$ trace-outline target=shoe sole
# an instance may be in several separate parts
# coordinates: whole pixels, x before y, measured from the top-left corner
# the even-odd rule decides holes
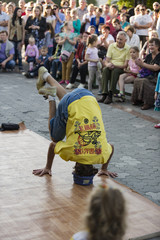
[[[39,89],[39,94],[46,96],[50,96],[48,95],[55,97],[56,95],[56,88],[55,87],[51,87],[49,88],[43,88]]]

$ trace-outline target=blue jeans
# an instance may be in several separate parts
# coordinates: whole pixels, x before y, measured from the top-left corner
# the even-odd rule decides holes
[[[86,89],[80,88],[79,89],[77,88],[71,92],[66,94],[61,100],[58,106],[55,117],[50,120],[50,133],[52,138],[57,142],[63,140],[66,134],[66,125],[68,118],[68,106],[73,102],[85,96],[94,96],[91,92]]]
[[[52,73],[52,77],[55,78],[56,78],[57,71],[63,72],[62,71],[62,64],[60,60],[58,59],[54,59],[51,64]]]
[[[10,60],[6,63],[5,68],[5,69],[9,69],[13,70],[15,66],[15,61],[14,60]],[[3,59],[4,60],[0,59],[0,64],[5,60]]]
[[[48,47],[48,55],[51,56],[53,55],[53,47]]]
[[[21,41],[17,42],[12,41],[12,42],[14,46],[14,47],[15,52],[14,57],[15,62],[18,58],[18,63],[19,67],[22,67],[22,63],[21,48]]]

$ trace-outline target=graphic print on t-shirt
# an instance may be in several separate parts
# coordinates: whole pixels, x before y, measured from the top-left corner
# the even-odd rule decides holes
[[[91,123],[87,118],[84,119],[82,123],[78,121],[75,122],[74,127],[75,125],[74,133],[77,134],[77,142],[75,142],[74,149],[74,153],[75,155],[86,154],[101,154],[102,148],[101,144],[98,140],[98,139],[101,135],[100,126],[98,118],[95,116],[94,116]]]

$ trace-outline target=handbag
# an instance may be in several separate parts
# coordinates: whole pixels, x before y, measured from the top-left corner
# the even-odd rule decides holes
[[[13,130],[19,130],[19,125],[18,124],[10,123],[2,123],[0,130],[1,131],[5,131],[10,130],[8,131]]]
[[[69,52],[65,50],[64,49],[61,53],[60,60],[64,62],[68,62],[68,61],[70,57],[72,52]]]

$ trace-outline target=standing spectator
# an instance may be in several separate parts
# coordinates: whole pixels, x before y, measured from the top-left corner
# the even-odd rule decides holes
[[[2,11],[5,12],[6,12],[6,10],[7,2],[3,2],[2,5]]]
[[[112,97],[115,92],[116,88],[116,85],[118,81],[120,74],[124,73],[124,71],[123,69],[127,67],[128,62],[129,58],[129,47],[126,43],[127,37],[125,32],[121,31],[122,32],[119,32],[116,39],[116,43],[112,43],[109,47],[107,53],[107,58],[105,64],[106,67],[103,69],[102,80],[102,93],[103,95],[99,102],[102,102],[106,104],[110,104],[112,101]],[[109,81],[110,83],[109,89],[108,90]]]
[[[127,41],[126,43],[130,46],[132,47],[137,46],[140,50],[140,40],[138,35],[134,33],[135,31],[134,27],[132,26],[127,26],[125,29],[125,31],[127,35]]]
[[[88,70],[88,65],[86,60],[85,59],[86,44],[88,36],[91,35],[87,32],[85,32],[84,31],[82,40],[78,45],[78,47],[75,56],[75,60],[72,75],[70,81],[70,83],[65,87],[68,89],[70,89],[74,87],[74,84],[79,71],[80,74],[80,82],[81,82],[78,88],[84,88],[85,86],[86,81],[86,77]]]
[[[45,18],[41,16],[41,10],[39,6],[36,6],[33,10],[33,15],[28,17],[25,28],[27,31],[27,37],[26,41],[28,45],[28,38],[32,35],[35,39],[36,46],[37,46],[39,50],[44,44],[45,35],[46,27],[46,20]]]
[[[76,0],[70,0],[69,2],[69,4],[70,2],[69,7],[72,9],[76,8]]]
[[[0,40],[1,38],[0,47],[0,67],[2,67],[4,69],[9,69],[13,70],[15,66],[15,61],[13,60],[14,52],[14,47],[12,43],[8,40],[8,32],[6,31],[1,31],[0,34]]]
[[[10,4],[7,4],[6,9],[6,13],[8,14],[9,18],[9,19],[13,16],[14,8],[13,4],[12,3],[8,3]]]
[[[71,12],[72,21],[73,25],[74,33],[77,33],[79,36],[81,27],[81,22],[79,18],[78,20],[78,14],[77,9],[72,9]]]
[[[158,19],[160,15],[160,4],[158,2],[154,2],[153,5],[153,17],[152,15],[153,20],[152,29],[156,30],[156,27]]]
[[[35,63],[39,56],[39,52],[37,46],[35,44],[35,39],[32,37],[30,37],[29,40],[29,44],[27,46],[25,54],[25,59],[29,64],[29,71],[31,71],[32,70]]]
[[[17,7],[18,8],[15,8],[13,15],[14,16],[10,19],[8,27],[9,36],[9,40],[13,43],[14,47],[15,55],[14,54],[14,59],[15,61],[18,60],[19,70],[22,71],[23,69],[22,63],[22,59],[21,50],[24,43],[25,33],[25,25],[24,21],[21,16],[22,15],[22,11],[21,8]]]
[[[55,22],[56,20],[55,29],[55,34],[60,33],[61,29],[61,27],[63,24],[65,20],[65,16],[63,12],[62,14],[59,10],[59,9],[58,5],[54,5],[53,7],[53,11],[56,18]]]
[[[65,21],[71,21],[71,14],[70,16],[71,11],[70,7],[66,9],[65,12]]]
[[[50,5],[53,6],[54,4],[55,3],[51,0],[46,0],[44,1],[46,5]],[[42,1],[43,1],[44,0],[42,0]]]
[[[52,7],[50,5],[46,5],[44,12],[44,17],[46,18],[46,22],[51,24],[53,28],[54,30],[55,28],[55,21],[56,17],[52,14]]]
[[[96,26],[95,27],[95,32],[98,36],[99,34],[99,33],[98,29],[100,24],[104,24],[104,19],[105,18],[101,17],[102,13],[102,9],[101,8],[97,8],[96,12],[96,16],[92,18],[91,19],[90,25]]]
[[[115,19],[119,18],[118,12],[118,8],[117,5],[113,4],[114,5],[111,5],[109,14],[110,15],[106,16],[106,25],[109,25],[110,29],[110,32],[112,35],[115,30],[115,28],[114,28],[112,20]]]
[[[32,15],[32,7],[31,6],[27,6],[26,11],[26,15],[23,15],[22,18],[24,20],[25,24],[26,24],[28,17]]]
[[[121,25],[119,19],[116,19],[116,18],[112,20],[112,23],[115,30],[114,31],[112,34],[112,35],[116,41],[117,34],[121,31],[122,31]]]
[[[86,0],[79,0],[79,7],[77,8],[78,12],[78,18],[80,19],[81,23],[84,15],[85,14],[88,12],[87,8],[87,4]]]
[[[47,48],[48,46],[48,55],[51,56],[53,55],[53,45],[54,31],[51,23],[47,23],[46,25],[45,40],[44,44]]]
[[[93,13],[94,11],[94,5],[93,4],[89,4],[87,10],[88,8],[88,13],[84,14],[83,16],[82,25],[84,25],[84,31],[82,32],[84,32],[88,31],[89,25],[90,27],[91,18],[95,16]]]
[[[0,1],[0,32],[3,31],[7,31],[8,27],[8,23],[9,17],[6,13],[2,11],[2,1]]]
[[[145,5],[141,5],[140,8],[140,12],[141,12],[135,19],[135,21],[134,26],[136,30],[136,34],[140,37],[140,41],[142,42],[142,46],[143,46],[146,40],[146,38],[148,35],[148,27],[149,29],[152,25],[152,18],[148,15],[146,13],[146,9]]]
[[[127,15],[125,13],[121,13],[123,14],[120,14],[120,23],[123,30],[125,29],[125,26],[126,28],[129,24],[129,22],[127,22]]]
[[[25,0],[19,0],[18,5],[20,9],[21,7],[22,12],[22,16],[26,15],[25,8],[25,3],[26,5]]]
[[[136,6],[134,9],[134,14],[136,15],[131,16],[129,20],[131,26],[133,26],[134,25],[136,16],[140,14],[140,10],[138,9],[140,9],[140,5]]]
[[[159,39],[160,37],[160,15],[157,22],[157,24],[156,29],[158,33]]]
[[[106,4],[103,5],[103,12],[102,17],[104,18],[105,22],[105,24],[108,16],[109,16],[110,6],[110,5],[106,3]]]
[[[74,56],[75,49],[76,39],[77,34],[76,34],[72,32],[73,26],[72,22],[71,21],[69,22],[65,22],[64,27],[64,32],[59,34],[60,35],[60,39],[59,44],[62,45],[62,55],[64,51],[66,56],[67,53],[68,55],[68,59],[64,60],[63,58],[62,60],[62,82],[61,80],[60,84],[66,83],[68,86],[70,77],[71,69],[72,65]]]

